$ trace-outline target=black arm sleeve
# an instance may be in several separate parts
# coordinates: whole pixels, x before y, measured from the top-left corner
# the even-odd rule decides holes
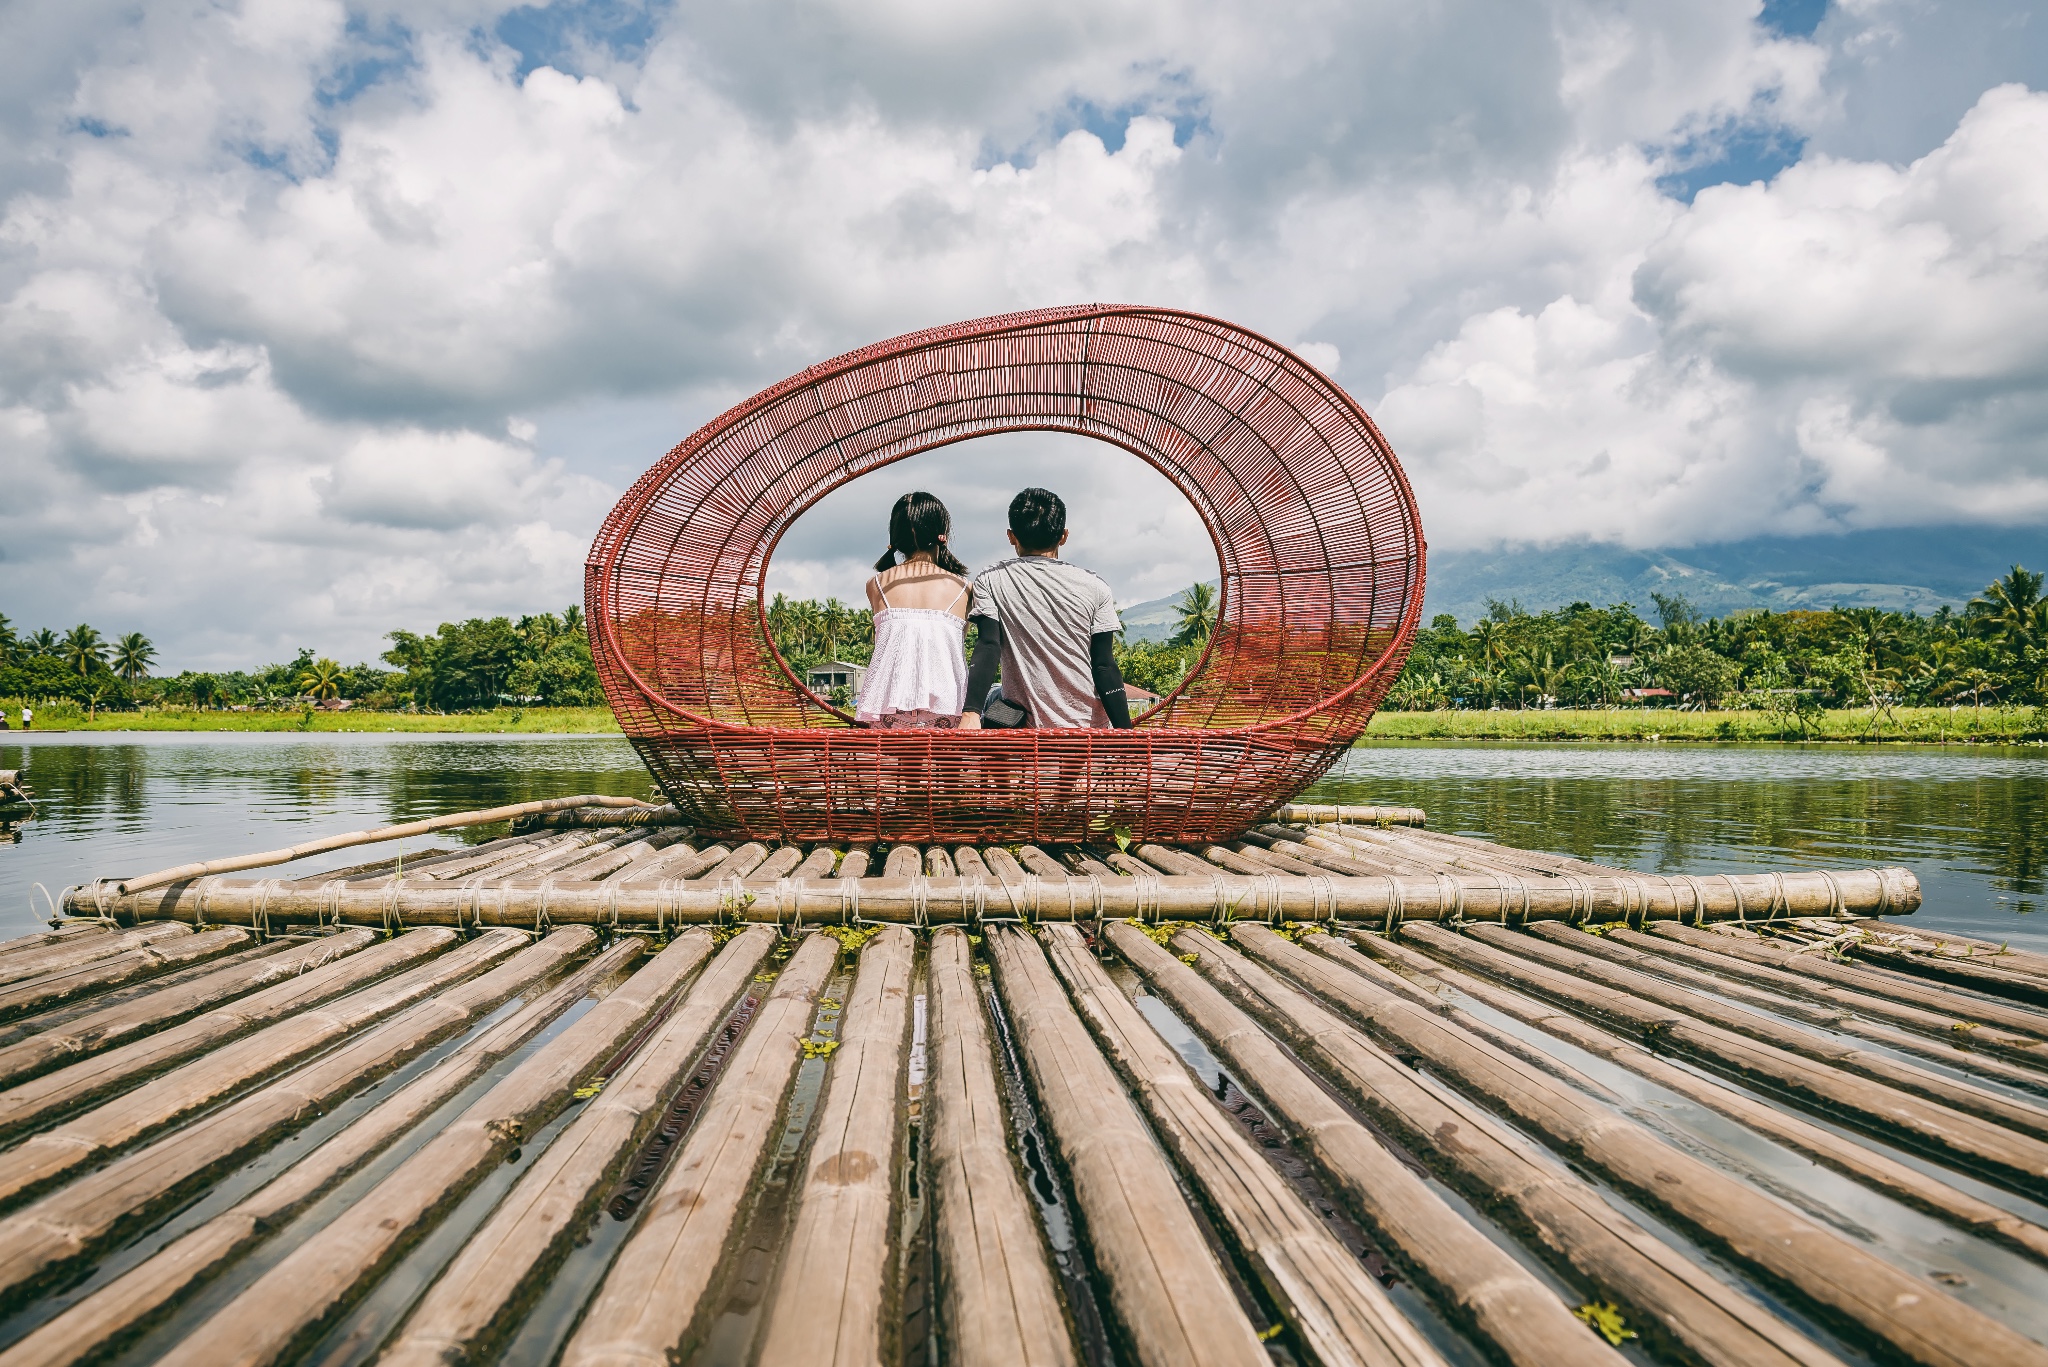
[[[1122,677],[1114,655],[1114,632],[1104,631],[1091,635],[1091,663],[1095,689],[1114,728],[1129,729],[1132,725]]]
[[[989,690],[995,683],[1001,660],[1001,627],[997,619],[976,615],[970,619],[977,630],[977,643],[969,665],[965,709],[979,714]]]

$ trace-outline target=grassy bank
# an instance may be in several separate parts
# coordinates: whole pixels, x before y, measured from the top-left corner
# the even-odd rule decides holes
[[[1811,720],[1805,733],[1783,717],[1760,711],[1683,712],[1663,709],[1379,712],[1367,733],[1370,739],[1446,739],[1543,740],[1823,742],[2018,743],[2048,740],[2048,716],[2033,708],[1898,708],[1874,719],[1870,709],[1828,710]]]
[[[619,726],[606,707],[500,709],[487,712],[432,714],[364,711],[328,712],[231,711],[154,708],[120,712],[102,711],[90,721],[86,709],[65,702],[35,707],[36,731],[155,731],[206,732],[540,734],[619,734]],[[9,721],[18,724],[20,705],[8,706]],[[20,734],[0,731],[0,738]]]
[[[1804,736],[1781,717],[1758,711],[1680,712],[1668,709],[1381,712],[1372,720],[1370,739],[1693,741],[2019,743],[2048,741],[2048,713],[2032,708],[1900,708],[1875,723],[1868,708],[1823,711]],[[56,702],[36,709],[37,731],[114,731],[516,734],[619,734],[619,727],[607,708],[530,708],[447,714],[376,712],[239,712],[160,708],[102,713],[88,721],[86,709]],[[18,719],[19,703],[7,706],[10,721]]]

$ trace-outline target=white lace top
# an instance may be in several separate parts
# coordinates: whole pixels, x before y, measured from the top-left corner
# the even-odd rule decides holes
[[[955,725],[964,709],[967,669],[964,653],[965,620],[949,609],[916,609],[887,606],[886,589],[881,597],[885,606],[874,615],[874,647],[856,707],[857,721],[883,727]]]

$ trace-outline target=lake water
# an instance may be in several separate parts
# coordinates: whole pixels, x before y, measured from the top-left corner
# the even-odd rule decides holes
[[[1421,805],[1432,827],[1659,873],[1902,864],[1919,874],[1926,897],[1919,923],[2048,950],[2043,871],[2048,871],[2048,752],[2038,748],[1658,745],[1377,742],[1352,752],[1307,800]],[[38,799],[35,818],[0,828],[0,938],[41,929],[48,894],[94,877],[134,874],[176,863],[289,845],[330,833],[579,791],[648,797],[651,783],[627,742],[616,737],[67,733],[0,738],[0,769],[22,768]],[[460,835],[409,841],[408,849],[451,846]],[[325,868],[363,861],[360,849],[326,857]]]

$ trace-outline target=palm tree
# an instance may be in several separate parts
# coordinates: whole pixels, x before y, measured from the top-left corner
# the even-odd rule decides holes
[[[156,657],[156,652],[151,642],[139,632],[131,632],[121,637],[114,649],[114,667],[124,680],[132,684],[148,674],[149,667]]]
[[[809,600],[800,600],[791,604],[790,625],[798,655],[808,655],[810,651],[810,642],[818,626],[820,614],[817,604]]]
[[[17,634],[4,614],[0,614],[0,662],[5,662],[10,658],[18,642]]]
[[[59,638],[51,628],[41,628],[22,640],[21,647],[26,654],[36,657],[56,657],[60,652],[61,647]]]
[[[1971,600],[1966,607],[1966,615],[1975,621],[1982,635],[2005,642],[2017,653],[2030,644],[2037,644],[2044,622],[2042,591],[2048,576],[2013,565],[2006,576],[1987,586],[1983,594]]]
[[[98,630],[86,624],[80,624],[67,633],[60,646],[61,656],[66,664],[77,671],[83,679],[91,674],[94,666],[104,667],[104,642]]]
[[[204,708],[212,705],[218,701],[221,694],[221,683],[214,675],[201,673],[190,678],[190,692],[197,707]]]
[[[317,699],[333,698],[339,695],[341,667],[335,660],[323,658],[314,663],[300,675],[294,684],[300,691]]]
[[[1215,627],[1217,616],[1217,596],[1215,588],[1205,583],[1197,583],[1186,589],[1175,604],[1176,630],[1171,643],[1178,646],[1202,645],[1207,642]]]
[[[583,610],[580,605],[571,604],[561,614],[560,621],[564,634],[582,634],[587,630]]]
[[[829,597],[818,615],[818,621],[824,636],[826,655],[830,658],[836,658],[839,651],[839,634],[846,624],[848,615],[847,607],[835,597]]]

